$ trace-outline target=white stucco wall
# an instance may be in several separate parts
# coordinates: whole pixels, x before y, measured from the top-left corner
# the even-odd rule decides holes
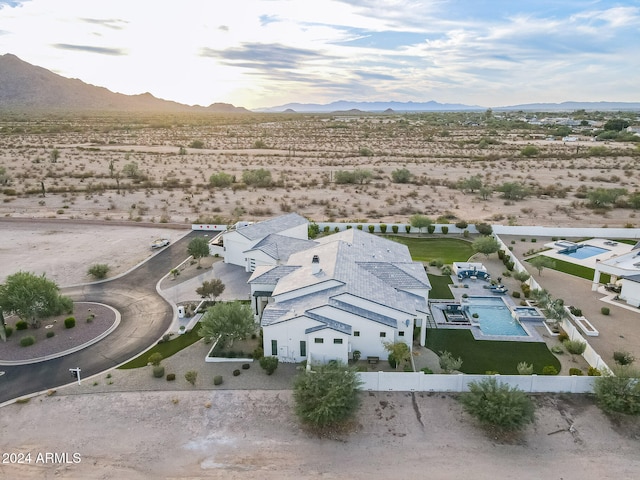
[[[246,268],[246,256],[244,252],[252,247],[257,241],[251,241],[246,238],[235,231],[229,232],[224,235],[224,262],[235,265],[241,266]]]
[[[639,283],[623,279],[621,280],[622,287],[620,295],[619,295],[621,299],[625,301],[630,305],[637,307],[640,306],[640,283]]]

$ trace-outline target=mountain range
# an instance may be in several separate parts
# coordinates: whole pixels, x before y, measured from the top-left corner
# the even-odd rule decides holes
[[[167,113],[190,112],[229,113],[250,113],[248,109],[225,103],[215,103],[207,107],[187,105],[157,98],[151,94],[127,95],[113,92],[105,88],[88,84],[77,79],[71,79],[61,76],[43,68],[28,63],[11,54],[0,55],[0,112],[27,111],[49,111],[66,112],[89,111],[150,112]],[[394,101],[360,102],[343,100],[325,104],[309,103],[293,103],[254,110],[255,112],[286,113],[353,113],[374,112],[378,113],[476,111],[487,110],[483,106],[433,102],[402,102]],[[581,109],[607,111],[629,110],[640,111],[640,102],[564,102],[562,103],[537,103],[497,107],[490,107],[495,111],[572,111]]]

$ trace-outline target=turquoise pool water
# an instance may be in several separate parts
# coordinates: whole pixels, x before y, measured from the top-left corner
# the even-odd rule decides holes
[[[584,259],[610,251],[604,248],[588,245],[584,245],[572,252],[562,253],[564,255],[577,259]]]
[[[512,317],[509,309],[502,299],[490,297],[469,297],[467,302],[468,306],[468,314],[470,317],[475,313],[479,314],[477,320],[479,323],[480,329],[484,335],[523,336],[529,336],[519,322]]]

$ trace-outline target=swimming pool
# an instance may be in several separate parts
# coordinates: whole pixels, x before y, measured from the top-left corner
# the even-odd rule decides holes
[[[521,336],[528,336],[527,332],[523,328],[518,321],[513,318],[509,309],[502,299],[490,297],[471,297],[467,298],[468,314],[472,318],[474,313],[478,314],[478,318],[473,320],[478,322],[481,330],[484,335]]]
[[[577,259],[585,259],[597,255],[604,253],[611,251],[610,250],[603,248],[590,245],[582,245],[573,251],[567,252],[558,252],[564,255]]]

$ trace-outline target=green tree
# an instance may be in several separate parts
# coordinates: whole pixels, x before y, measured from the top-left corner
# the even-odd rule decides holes
[[[526,198],[530,193],[530,189],[524,185],[520,183],[516,182],[505,182],[496,189],[496,190],[502,193],[502,195],[505,199],[516,200],[520,200]]]
[[[312,371],[303,370],[294,380],[294,391],[295,411],[299,419],[305,424],[322,429],[343,424],[353,417],[359,406],[359,398],[358,393],[361,382],[355,369],[350,368],[339,362],[331,362],[327,364],[314,367]]]
[[[475,252],[484,254],[487,258],[490,254],[498,252],[500,246],[498,242],[494,237],[488,236],[478,237],[472,244],[472,247]]]
[[[230,186],[234,181],[234,177],[231,175],[224,172],[219,173],[211,175],[209,181],[212,186],[220,188],[224,188]]]
[[[492,226],[486,223],[479,223],[475,225],[476,229],[479,234],[487,236],[492,234]]]
[[[536,147],[532,145],[528,145],[521,149],[521,155],[528,157],[537,156],[539,153],[539,149]]]
[[[163,358],[162,354],[158,352],[155,352],[148,357],[148,363],[149,363],[154,366],[158,366],[160,365]]]
[[[355,183],[360,184],[369,183],[373,177],[373,173],[369,170],[367,169],[355,169],[353,173]]]
[[[403,342],[383,342],[384,347],[387,352],[395,359],[396,363],[396,370],[400,365],[404,369],[405,365],[409,364],[411,357],[411,353],[409,348],[407,344]]]
[[[44,275],[40,276],[27,272],[20,271],[7,277],[5,284],[0,285],[0,308],[5,312],[14,313],[35,328],[39,327],[41,319],[49,316],[72,311],[73,305],[70,299],[59,294],[59,289],[56,283],[50,280],[46,279]]]
[[[627,193],[626,189],[618,188],[613,188],[609,189],[603,188],[598,188],[591,190],[587,193],[587,197],[589,201],[590,206],[598,208],[599,207],[606,207],[616,202],[619,197]]]
[[[514,431],[519,430],[535,420],[535,407],[530,397],[516,387],[510,387],[507,383],[498,382],[494,377],[477,382],[470,382],[469,387],[469,392],[461,394],[460,400],[465,410],[484,424],[506,431]]]
[[[621,131],[629,127],[629,122],[623,119],[611,119],[605,123],[603,127],[605,131]]]
[[[543,268],[555,268],[555,262],[551,258],[544,255],[539,255],[528,261],[532,266],[538,270],[538,274],[541,275]]]
[[[472,176],[466,179],[461,180],[459,185],[460,189],[464,192],[468,192],[473,193],[477,190],[479,190],[483,187],[483,183],[481,177],[476,175],[477,176]]]
[[[123,166],[122,171],[122,172],[125,176],[129,178],[136,179],[140,177],[141,173],[138,165],[136,162],[132,162]]]
[[[526,282],[530,277],[529,273],[523,270],[524,271],[517,271],[512,274],[512,277],[516,280],[522,283]]]
[[[105,279],[110,269],[109,265],[105,264],[95,264],[90,266],[87,273],[97,279]]]
[[[60,156],[60,151],[56,148],[55,148],[51,151],[50,155],[50,159],[52,163],[57,163],[58,160]]]
[[[488,200],[488,199],[493,193],[493,188],[489,186],[482,186],[479,190],[480,197],[484,200]]]
[[[263,368],[268,375],[272,375],[278,367],[279,361],[278,357],[272,356],[262,356],[259,361],[261,368]]]
[[[259,187],[269,187],[272,183],[272,176],[270,171],[263,168],[259,168],[261,169],[247,170],[243,171],[242,178],[243,182],[248,185]]]
[[[428,227],[433,224],[433,220],[430,218],[420,214],[415,214],[410,217],[410,223],[413,228],[418,228],[421,233],[422,229]]]
[[[225,288],[225,284],[219,279],[215,279],[208,281],[204,281],[202,285],[196,289],[196,293],[203,298],[211,299],[215,302],[216,298],[220,296],[224,292]]]
[[[402,184],[409,183],[414,175],[406,168],[396,169],[396,170],[392,171],[391,175],[393,183],[400,183]]]
[[[204,148],[205,144],[203,141],[199,140],[193,140],[189,145],[190,148],[196,149],[200,149]]]
[[[219,342],[223,348],[230,347],[234,340],[244,339],[254,333],[256,328],[251,308],[247,305],[236,301],[235,302],[219,303],[209,308],[203,316],[200,322],[199,336],[208,339],[215,339],[220,338]]]
[[[210,255],[209,245],[207,239],[203,237],[196,237],[191,240],[188,245],[187,251],[193,258],[198,260],[198,266],[200,266],[200,259]]]
[[[634,415],[640,415],[640,371],[627,366],[615,366],[611,372],[605,372],[602,376],[595,378],[594,389],[594,393],[598,404],[604,411]]]

